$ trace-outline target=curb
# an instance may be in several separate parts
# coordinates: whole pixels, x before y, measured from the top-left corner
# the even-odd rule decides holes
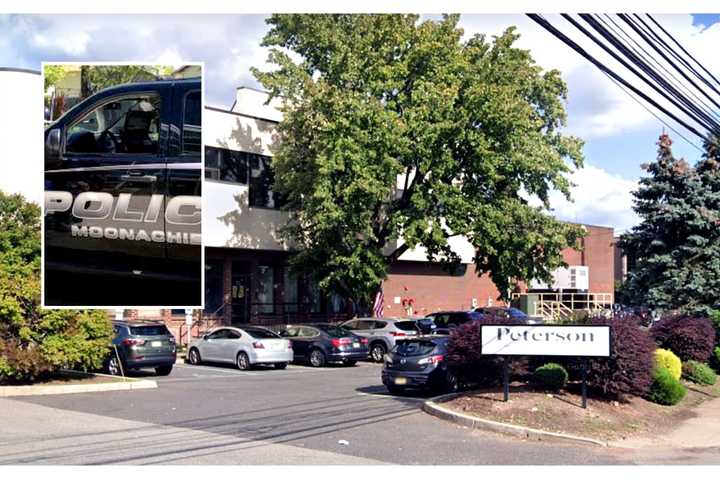
[[[567,441],[584,445],[608,447],[608,443],[584,437],[580,437],[572,435],[556,433],[489,420],[474,416],[456,412],[439,404],[440,403],[462,395],[461,393],[453,393],[432,398],[424,402],[422,409],[427,413],[447,421],[474,429],[490,431],[517,436],[528,439],[533,440]]]
[[[4,386],[0,387],[0,397],[26,396],[83,393],[148,389],[152,389],[157,388],[157,383],[153,380],[140,379],[142,380],[125,377],[112,377],[115,378],[124,378],[128,381],[119,382],[90,384],[70,385],[33,385],[11,386]],[[107,377],[110,375],[96,374],[98,376]]]

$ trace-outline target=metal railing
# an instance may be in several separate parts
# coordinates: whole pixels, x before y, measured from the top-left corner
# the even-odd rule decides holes
[[[612,309],[613,303],[613,293],[574,293],[554,292],[540,293],[529,292],[512,294],[512,300],[516,301],[528,296],[528,314],[532,316],[541,316],[547,323],[560,322],[570,319],[577,312],[585,312],[591,315],[600,314]]]

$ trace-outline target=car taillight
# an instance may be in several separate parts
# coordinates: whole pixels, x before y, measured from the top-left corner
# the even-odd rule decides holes
[[[145,340],[140,339],[126,338],[121,341],[122,345],[129,346],[141,346],[145,344]]]
[[[361,338],[360,341],[361,344],[366,345],[370,342],[369,341],[367,338]]]
[[[334,338],[332,339],[331,340],[331,344],[336,348],[340,347],[342,345],[347,345],[353,342],[350,338]]]
[[[444,355],[435,355],[422,359],[417,362],[420,365],[431,364],[436,365],[444,359]]]
[[[257,342],[253,342],[253,344],[252,344],[255,349],[263,349],[265,348],[263,343],[259,341],[255,341]]]
[[[391,336],[396,337],[403,337],[407,335],[405,332],[398,332],[393,331],[389,332]]]

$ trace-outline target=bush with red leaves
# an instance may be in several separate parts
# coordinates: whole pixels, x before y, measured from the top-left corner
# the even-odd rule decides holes
[[[694,360],[705,363],[712,356],[715,343],[715,330],[711,321],[706,318],[679,316],[663,318],[651,328],[651,332],[657,344],[662,348],[669,349],[684,361]]]
[[[452,331],[448,345],[448,357],[450,364],[454,366],[462,379],[485,384],[495,384],[502,381],[502,369],[503,359],[499,357],[481,355],[482,338],[481,331],[482,325],[510,324],[525,324],[521,320],[514,318],[507,318],[485,314],[481,319],[463,324]],[[527,360],[523,359],[512,359],[509,366],[514,375],[528,375]]]
[[[589,388],[607,397],[621,398],[625,395],[645,396],[648,392],[652,383],[652,372],[654,365],[654,352],[656,346],[648,330],[641,328],[641,318],[633,315],[617,314],[610,318],[596,317],[590,320],[590,325],[608,325],[611,329],[611,345],[610,358],[599,357],[590,359],[587,381]]]

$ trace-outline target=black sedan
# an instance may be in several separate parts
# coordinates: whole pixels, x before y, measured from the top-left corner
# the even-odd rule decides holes
[[[408,339],[398,340],[395,347],[386,357],[384,367],[381,375],[382,381],[390,393],[400,394],[409,388],[428,389],[437,393],[449,393],[457,391],[459,387],[458,376],[448,364],[447,351],[448,336],[437,336],[433,335]]]
[[[280,329],[280,335],[291,340],[295,362],[307,362],[314,367],[321,367],[330,362],[339,362],[347,366],[355,365],[358,360],[366,359],[369,353],[368,344],[368,339],[356,335],[344,327],[325,323],[301,325],[290,325]]]

